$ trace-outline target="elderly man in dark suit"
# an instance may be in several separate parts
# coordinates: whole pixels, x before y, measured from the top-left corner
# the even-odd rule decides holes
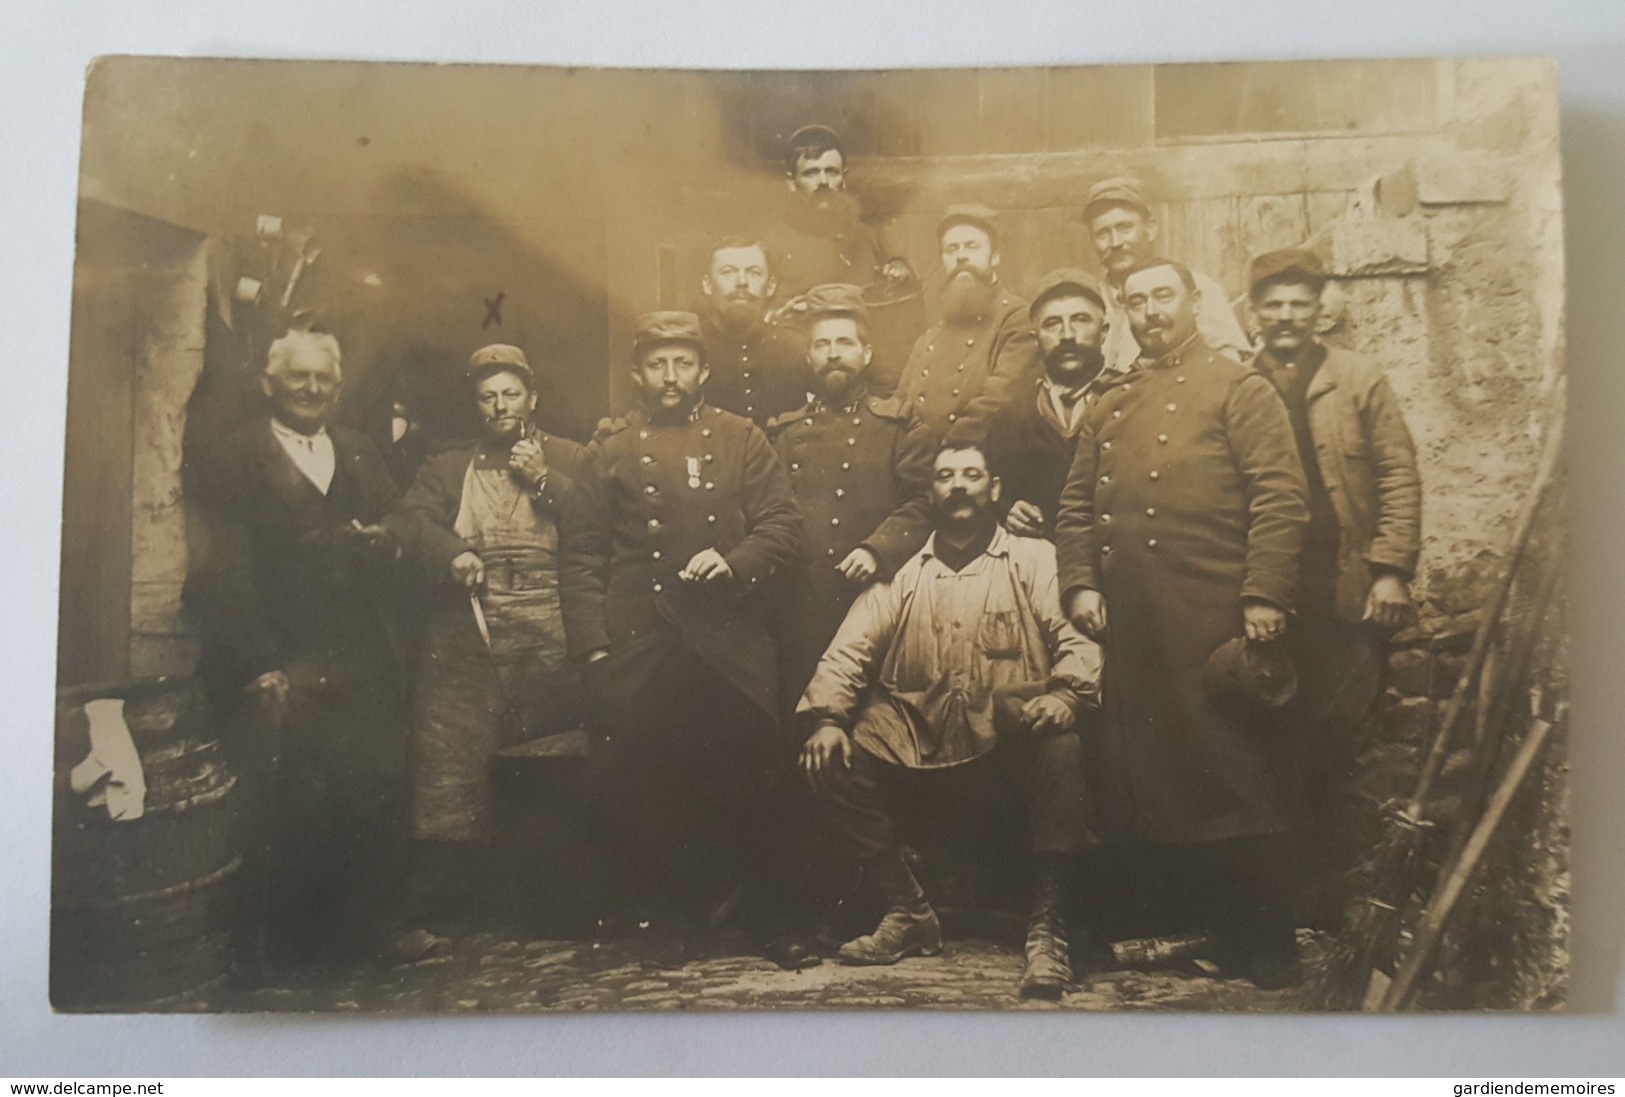
[[[1211,898],[1225,961],[1263,986],[1290,982],[1296,975],[1296,946],[1289,908],[1293,835],[1306,821],[1306,806],[1292,741],[1267,725],[1268,715],[1213,689],[1215,653],[1246,636],[1248,660],[1264,660],[1281,643],[1295,601],[1303,530],[1308,518],[1305,480],[1287,413],[1267,378],[1209,348],[1198,333],[1196,283],[1182,265],[1151,259],[1125,272],[1121,291],[1142,357],[1090,406],[1056,521],[1062,605],[1080,631],[1102,639],[1105,650],[1103,726],[1095,740],[1102,837],[1147,844],[1151,863],[1185,883],[1193,897]]]
[[[764,433],[749,420],[705,403],[706,347],[698,316],[662,311],[639,318],[633,353],[633,373],[641,405],[623,419],[606,425],[588,449],[590,519],[567,527],[563,561],[564,609],[570,649],[582,661],[589,689],[605,702],[611,719],[610,764],[620,796],[617,813],[641,878],[655,905],[652,959],[667,965],[685,961],[705,911],[708,884],[768,883],[782,899],[799,874],[788,848],[792,828],[777,788],[793,777],[794,745],[778,730],[776,650],[767,627],[768,595],[775,573],[795,559],[803,525],[784,470]],[[785,940],[775,927],[767,931],[769,955],[788,967],[815,960],[802,943]]]
[[[341,384],[339,343],[331,335],[292,331],[272,344],[260,383],[271,413],[225,438],[210,455],[190,466],[194,541],[184,602],[202,640],[201,672],[226,723],[225,745],[243,783],[248,918],[257,921],[245,960],[296,961],[378,951],[413,952],[427,945],[426,935],[390,933],[385,908],[398,885],[404,856],[406,728],[399,673],[377,589],[378,572],[399,550],[379,525],[398,493],[375,446],[356,432],[328,426]]]

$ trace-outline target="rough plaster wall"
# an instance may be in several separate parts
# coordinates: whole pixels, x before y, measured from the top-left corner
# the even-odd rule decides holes
[[[196,643],[180,619],[180,595],[186,572],[185,522],[180,475],[187,404],[202,368],[208,280],[207,252],[200,239],[199,247],[167,273],[153,299],[135,351],[134,438],[130,668],[131,677],[189,673],[196,662]]]

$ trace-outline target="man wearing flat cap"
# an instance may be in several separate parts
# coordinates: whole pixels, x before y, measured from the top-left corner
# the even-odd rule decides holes
[[[565,614],[570,650],[582,663],[588,686],[608,708],[617,816],[650,908],[652,955],[659,963],[680,963],[689,955],[715,889],[744,883],[786,900],[800,872],[788,847],[794,832],[776,789],[792,778],[793,746],[779,728],[775,647],[768,628],[768,589],[796,556],[803,526],[784,470],[764,433],[749,420],[706,403],[706,346],[697,315],[659,311],[639,317],[631,359],[640,405],[624,418],[605,425],[589,448],[591,517],[564,548]],[[761,925],[774,959],[796,967],[812,958],[800,944],[779,938],[765,915]]]
[[[1338,783],[1360,731],[1380,693],[1386,636],[1409,620],[1412,610],[1409,586],[1420,548],[1421,489],[1413,443],[1400,409],[1378,363],[1354,352],[1325,345],[1315,335],[1326,277],[1320,258],[1308,250],[1288,249],[1261,254],[1251,263],[1249,296],[1263,341],[1254,366],[1274,384],[1285,403],[1307,479],[1310,520],[1305,530],[1298,613],[1288,638],[1302,686],[1284,715],[1301,739],[1317,821],[1317,839],[1331,834],[1332,786]]]
[[[815,396],[804,407],[776,418],[767,429],[787,473],[805,522],[805,534],[796,563],[787,571],[778,605],[783,701],[793,705],[854,599],[870,582],[887,579],[922,546],[930,531],[929,490],[933,446],[928,432],[896,399],[871,396],[866,383],[872,352],[861,288],[839,284],[814,287],[807,295],[806,357],[816,381]]]
[[[997,383],[991,381],[980,400],[994,403],[985,419],[987,450],[1003,481],[1006,529],[1019,536],[1052,537],[1061,495],[1089,404],[1097,398],[1104,384],[1102,344],[1108,332],[1108,291],[1093,275],[1073,267],[1052,271],[1040,280],[1028,314],[1039,352],[1004,394],[992,395]],[[951,439],[969,432],[950,431]]]
[[[1121,296],[1124,274],[1137,264],[1159,254],[1160,225],[1142,181],[1121,176],[1098,182],[1089,190],[1081,216],[1093,242],[1109,286],[1110,329],[1104,348],[1107,368],[1118,372],[1129,368],[1141,352],[1123,312]],[[1219,354],[1241,362],[1250,352],[1250,344],[1236,318],[1227,293],[1214,277],[1192,270],[1197,300],[1197,325],[1205,342]]]
[[[1226,967],[1263,985],[1281,985],[1295,978],[1297,959],[1291,908],[1293,841],[1308,817],[1292,740],[1270,725],[1264,709],[1240,711],[1209,694],[1207,665],[1219,650],[1240,636],[1254,644],[1280,644],[1295,602],[1302,533],[1308,517],[1304,476],[1286,411],[1266,377],[1206,346],[1198,330],[1193,278],[1176,262],[1154,259],[1124,271],[1121,292],[1142,356],[1129,372],[1113,375],[1088,408],[1055,523],[1062,604],[1074,625],[1106,646],[1102,723],[1091,744],[1102,837],[1136,853],[1127,860],[1163,884],[1176,880],[1208,901]]]
[[[704,301],[700,316],[709,374],[705,387],[707,401],[714,407],[740,415],[763,427],[772,416],[801,407],[812,384],[798,330],[766,322],[765,315],[776,285],[767,249],[761,242],[737,235],[718,240],[711,250],[701,285]]]
[[[1035,346],[1026,315],[1027,304],[1000,280],[999,238],[996,212],[979,204],[948,206],[937,225],[943,277],[938,320],[916,341],[896,392],[939,440],[965,416],[991,376],[1012,384],[1029,362]]]
[[[781,221],[769,229],[764,239],[775,274],[775,298],[787,320],[796,318],[807,308],[803,296],[815,285],[854,284],[861,287],[872,309],[870,322],[877,360],[871,370],[870,389],[880,395],[891,395],[914,340],[925,327],[924,301],[919,279],[907,260],[888,251],[881,232],[863,220],[860,204],[848,189],[847,154],[838,135],[827,126],[815,124],[799,127],[789,138],[785,159],[787,196]]]
[[[462,375],[483,422],[479,441],[429,456],[387,526],[396,532],[431,587],[431,606],[416,682],[412,720],[415,883],[427,908],[457,896],[489,895],[493,880],[477,878],[494,836],[490,766],[498,750],[581,726],[585,697],[567,654],[559,587],[559,528],[583,470],[584,447],[541,430],[533,420],[537,399],[535,376],[521,348],[497,343],[475,351]]]

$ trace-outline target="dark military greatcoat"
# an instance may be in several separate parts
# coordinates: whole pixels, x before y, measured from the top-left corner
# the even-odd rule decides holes
[[[1027,318],[1027,303],[1001,285],[987,313],[973,320],[938,320],[916,341],[896,391],[911,412],[928,426],[936,439],[956,425],[992,375],[1013,383],[1036,354],[1036,341]]]
[[[785,705],[793,705],[861,587],[839,574],[834,567],[859,545],[871,549],[881,566],[881,579],[887,579],[923,545],[930,531],[929,490],[934,449],[928,430],[895,400],[864,395],[845,408],[830,408],[820,400],[775,419],[768,432],[786,470],[805,523],[804,541],[795,565],[786,573],[781,591],[778,633],[784,670]]]
[[[617,691],[636,692],[675,643],[685,647],[771,717],[776,715],[776,655],[767,627],[768,581],[796,556],[803,526],[785,472],[763,432],[747,419],[702,403],[681,423],[655,423],[640,409],[608,425],[588,448],[588,515],[561,527],[561,585],[568,643],[576,657],[607,647],[612,653]],[[695,554],[710,547],[724,555],[733,578],[704,583],[685,582],[678,574]]]
[[[1243,633],[1242,598],[1259,598],[1289,611],[1293,608],[1301,538],[1308,516],[1305,478],[1286,411],[1270,382],[1250,368],[1216,353],[1200,341],[1114,378],[1089,410],[1061,502],[1056,532],[1062,603],[1080,587],[1103,593],[1108,616],[1101,730],[1096,764],[1103,829],[1112,836],[1164,842],[1206,841],[1286,831],[1304,822],[1304,802],[1291,743],[1257,721],[1214,707],[1202,686],[1202,669],[1215,648]]]
[[[798,330],[760,323],[742,337],[724,331],[708,313],[701,320],[709,376],[705,385],[706,400],[712,406],[747,418],[762,427],[774,416],[799,408],[805,403],[812,385],[812,374],[806,359],[806,339]]]

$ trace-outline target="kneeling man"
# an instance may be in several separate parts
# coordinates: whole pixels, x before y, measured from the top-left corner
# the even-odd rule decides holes
[[[1030,997],[1059,997],[1071,979],[1061,903],[1078,854],[1094,841],[1087,830],[1077,717],[1097,703],[1101,652],[1060,613],[1055,552],[1047,541],[1010,536],[996,521],[1000,486],[979,446],[945,446],[936,456],[931,490],[936,532],[888,583],[871,586],[855,602],[800,701],[797,714],[814,730],[802,748],[801,765],[829,811],[835,829],[889,905],[876,931],[842,945],[839,958],[852,964],[883,964],[940,951],[941,925],[902,855],[888,800],[900,784],[936,784],[943,793],[1011,773],[1018,776],[1031,827],[1035,881],[1021,994]]]

